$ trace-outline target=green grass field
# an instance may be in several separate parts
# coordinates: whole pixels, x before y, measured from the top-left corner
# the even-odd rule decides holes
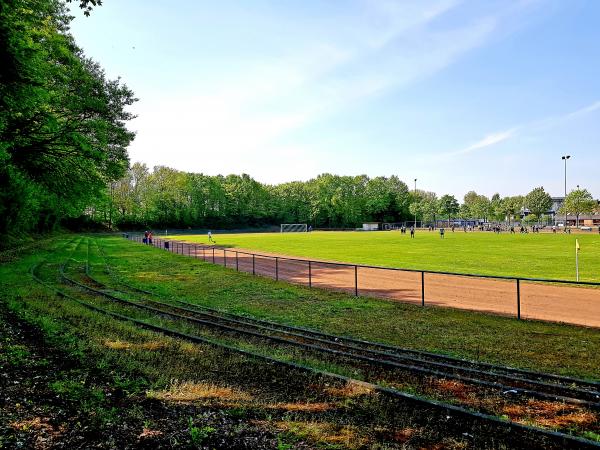
[[[579,258],[580,276],[581,281],[600,281],[600,234],[540,234],[514,235],[483,232],[447,232],[443,241],[437,232],[417,231],[415,239],[397,232],[333,232],[287,233],[219,234],[212,235],[219,245],[311,258],[332,260],[353,263],[437,271],[544,278],[575,279],[575,240],[579,239],[581,250]],[[186,241],[208,244],[207,235],[172,236]]]

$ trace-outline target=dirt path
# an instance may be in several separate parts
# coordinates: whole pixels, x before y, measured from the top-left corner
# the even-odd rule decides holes
[[[302,258],[287,259],[286,255],[266,253],[255,257],[240,252],[252,253],[252,250],[215,248],[214,253],[214,263],[242,271],[303,285],[351,293],[358,287],[358,294],[420,304],[422,300],[421,273],[393,270],[357,267],[345,266],[325,261],[309,261]],[[424,290],[425,304],[486,312],[513,316],[517,316],[517,286],[515,281],[424,273]],[[600,327],[600,289],[571,286],[561,286],[542,283],[520,281],[521,318],[560,322],[595,327]],[[213,247],[182,243],[176,243],[174,251],[213,262]]]

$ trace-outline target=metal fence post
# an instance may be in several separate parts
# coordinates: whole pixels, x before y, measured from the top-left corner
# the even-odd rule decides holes
[[[215,249],[213,246],[212,251],[212,262],[214,265],[215,261]]]
[[[424,276],[425,272],[423,270],[421,273],[421,305],[424,306],[425,306],[425,297]]]
[[[255,275],[255,254],[252,254],[252,274]]]
[[[188,244],[188,257],[191,257],[191,244]]]
[[[275,257],[275,263],[276,281],[278,281],[279,277],[279,258],[277,257]]]
[[[235,252],[236,262],[236,271],[239,271],[239,262],[238,251]]]
[[[520,320],[521,318],[521,312],[520,285],[520,279],[517,278],[516,280],[517,284],[516,283],[517,289],[517,319]]]
[[[312,286],[312,269],[311,262],[309,259],[308,264],[308,272],[309,288],[313,287]]]
[[[223,249],[224,266],[226,269],[227,265],[226,252],[226,249]]]
[[[206,247],[204,246],[202,247],[203,253],[203,260],[206,261],[206,257],[205,253]]]
[[[354,272],[355,290],[355,296],[359,297],[358,296],[358,267],[356,264],[354,267]]]

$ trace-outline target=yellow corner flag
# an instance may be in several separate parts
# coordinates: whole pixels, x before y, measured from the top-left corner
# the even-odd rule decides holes
[[[576,251],[580,251],[580,246],[577,238],[576,240]]]

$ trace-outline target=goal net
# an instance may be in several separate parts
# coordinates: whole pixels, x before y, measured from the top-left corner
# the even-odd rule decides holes
[[[281,232],[307,232],[307,224],[281,224]]]

